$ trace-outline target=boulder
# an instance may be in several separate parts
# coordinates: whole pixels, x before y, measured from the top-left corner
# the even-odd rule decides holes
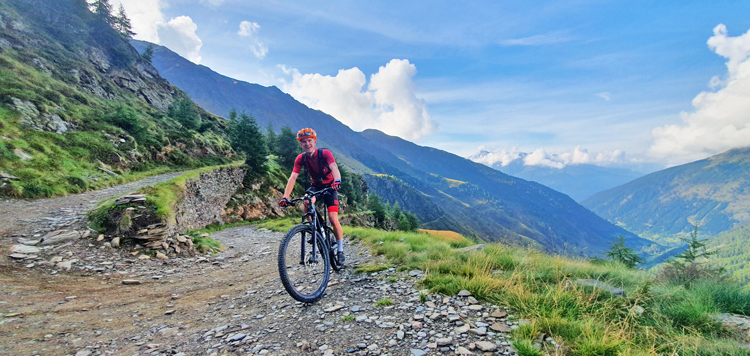
[[[40,244],[44,246],[47,245],[57,244],[58,243],[71,240],[78,239],[82,236],[82,233],[75,231],[60,230],[49,233],[42,238]]]
[[[40,249],[38,247],[25,245],[21,244],[18,244],[11,246],[10,251],[13,254],[35,254],[40,252]]]
[[[613,295],[617,295],[624,296],[625,294],[624,289],[616,288],[604,282],[598,280],[592,279],[576,279],[576,283],[587,286],[590,286],[596,289],[607,291]]]

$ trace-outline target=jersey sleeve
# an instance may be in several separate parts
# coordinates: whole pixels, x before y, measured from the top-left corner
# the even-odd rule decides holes
[[[322,152],[327,165],[329,165],[336,162],[331,151],[326,149]]]
[[[293,172],[298,174],[301,172],[302,164],[302,154],[301,154],[297,156],[294,163]]]

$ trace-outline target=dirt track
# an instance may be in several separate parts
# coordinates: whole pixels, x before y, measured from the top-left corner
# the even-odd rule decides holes
[[[2,203],[2,262],[0,272],[0,355],[186,355],[267,354],[272,355],[325,354],[392,355],[454,354],[459,351],[479,353],[479,346],[498,349],[490,354],[510,354],[503,334],[487,330],[490,322],[505,323],[503,318],[489,316],[496,308],[463,298],[428,295],[427,303],[420,303],[418,282],[422,275],[419,271],[399,272],[392,270],[366,275],[354,274],[352,266],[373,260],[368,251],[355,243],[346,245],[348,269],[334,276],[324,298],[313,306],[297,303],[283,291],[276,268],[277,248],[283,235],[247,226],[227,229],[212,235],[227,248],[219,255],[161,261],[136,259],[124,250],[109,248],[89,237],[51,250],[68,258],[75,257],[88,268],[65,271],[43,262],[31,267],[7,258],[6,248],[23,234],[27,235],[70,226],[81,227],[83,212],[105,197],[126,194],[145,181],[108,190],[43,201]],[[376,306],[376,301],[387,298],[394,302],[391,306]],[[141,284],[125,285],[122,280],[136,280]],[[163,175],[149,181],[169,179],[171,175]]]

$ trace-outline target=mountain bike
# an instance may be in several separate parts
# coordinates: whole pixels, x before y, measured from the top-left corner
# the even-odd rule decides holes
[[[299,302],[312,303],[321,299],[328,284],[331,269],[337,271],[341,269],[336,256],[337,241],[328,222],[326,208],[321,215],[312,200],[334,191],[330,187],[319,191],[308,189],[303,197],[291,199],[290,206],[300,201],[305,202],[307,208],[300,225],[295,226],[289,230],[283,239],[279,247],[278,260],[278,266],[281,282],[288,293]]]

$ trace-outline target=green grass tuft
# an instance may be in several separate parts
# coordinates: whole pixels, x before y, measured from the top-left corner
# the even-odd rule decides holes
[[[375,305],[380,307],[384,306],[388,306],[393,305],[393,301],[391,299],[385,298],[386,299],[381,299],[376,302]]]
[[[211,236],[202,237],[193,233],[189,233],[189,236],[191,236],[194,247],[199,253],[203,254],[211,252],[211,253],[218,252],[222,250],[222,245],[217,241],[210,237]]]

